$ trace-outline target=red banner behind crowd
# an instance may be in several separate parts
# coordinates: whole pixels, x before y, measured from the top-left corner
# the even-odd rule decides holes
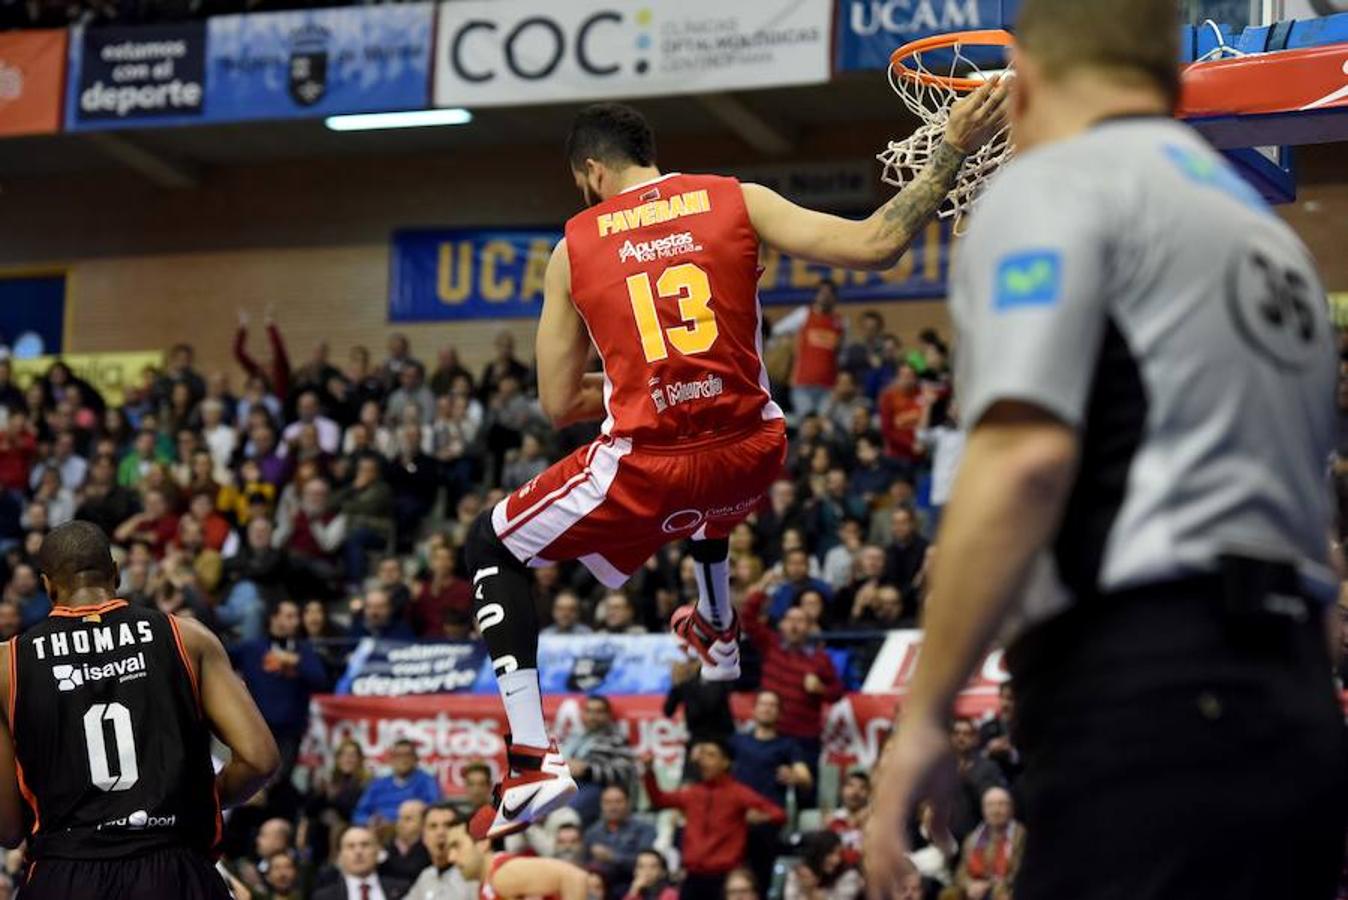
[[[53,133],[60,129],[66,64],[67,30],[52,30],[8,31],[0,35],[0,135],[15,135]]]
[[[436,773],[447,796],[463,793],[463,768],[474,761],[486,761],[498,776],[505,766],[505,717],[499,698],[489,695],[448,694],[399,697],[318,696],[312,701],[310,730],[300,755],[300,764],[328,769],[337,746],[348,738],[359,743],[373,769],[383,768],[391,744],[406,737],[418,745],[423,766]],[[842,768],[872,766],[892,726],[895,704],[894,696],[851,694],[826,712],[823,762]],[[617,719],[637,754],[652,752],[665,783],[676,780],[683,765],[687,733],[681,717],[664,717],[662,696],[609,696]],[[545,697],[545,711],[560,744],[580,729],[582,695]],[[966,695],[960,701],[960,713],[978,716],[995,708],[996,697]],[[747,721],[752,705],[752,695],[734,695],[731,707],[738,722]]]

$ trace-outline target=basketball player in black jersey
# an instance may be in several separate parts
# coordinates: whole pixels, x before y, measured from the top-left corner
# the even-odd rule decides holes
[[[0,701],[7,705],[0,719],[0,841],[11,847],[27,837],[27,863],[21,893],[26,900],[228,900],[230,892],[212,864],[220,833],[220,807],[241,803],[265,785],[280,764],[276,745],[254,702],[231,668],[221,643],[199,623],[128,605],[114,595],[118,572],[102,530],[78,520],[50,532],[39,551],[39,566],[54,608],[48,620],[0,646]],[[233,754],[218,776],[214,773],[210,747],[213,732]]]

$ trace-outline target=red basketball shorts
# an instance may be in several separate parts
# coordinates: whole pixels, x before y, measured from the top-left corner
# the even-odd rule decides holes
[[[785,426],[781,420],[770,420],[738,435],[668,448],[634,448],[629,438],[602,437],[559,462],[500,502],[493,510],[492,521],[497,535],[522,563],[541,566],[568,560],[580,560],[606,587],[619,587],[663,545],[675,540],[723,538],[757,507],[770,485],[780,475],[786,456]]]

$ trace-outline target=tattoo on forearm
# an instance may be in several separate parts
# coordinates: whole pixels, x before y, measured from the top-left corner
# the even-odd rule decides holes
[[[881,234],[884,239],[904,247],[913,240],[919,229],[937,212],[954,185],[966,156],[946,142],[942,142],[933,154],[929,163],[915,179],[891,199],[881,210]]]

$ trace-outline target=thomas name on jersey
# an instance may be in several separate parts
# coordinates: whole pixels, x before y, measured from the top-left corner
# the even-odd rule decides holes
[[[105,653],[128,646],[154,643],[153,631],[148,621],[141,620],[133,623],[123,623],[42,635],[33,639],[33,646],[38,659],[58,658],[73,654]]]
[[[706,213],[713,209],[706,188],[679,194],[667,199],[655,199],[644,202],[637,206],[611,213],[604,213],[597,216],[598,233],[600,237],[646,227],[684,217]]]

